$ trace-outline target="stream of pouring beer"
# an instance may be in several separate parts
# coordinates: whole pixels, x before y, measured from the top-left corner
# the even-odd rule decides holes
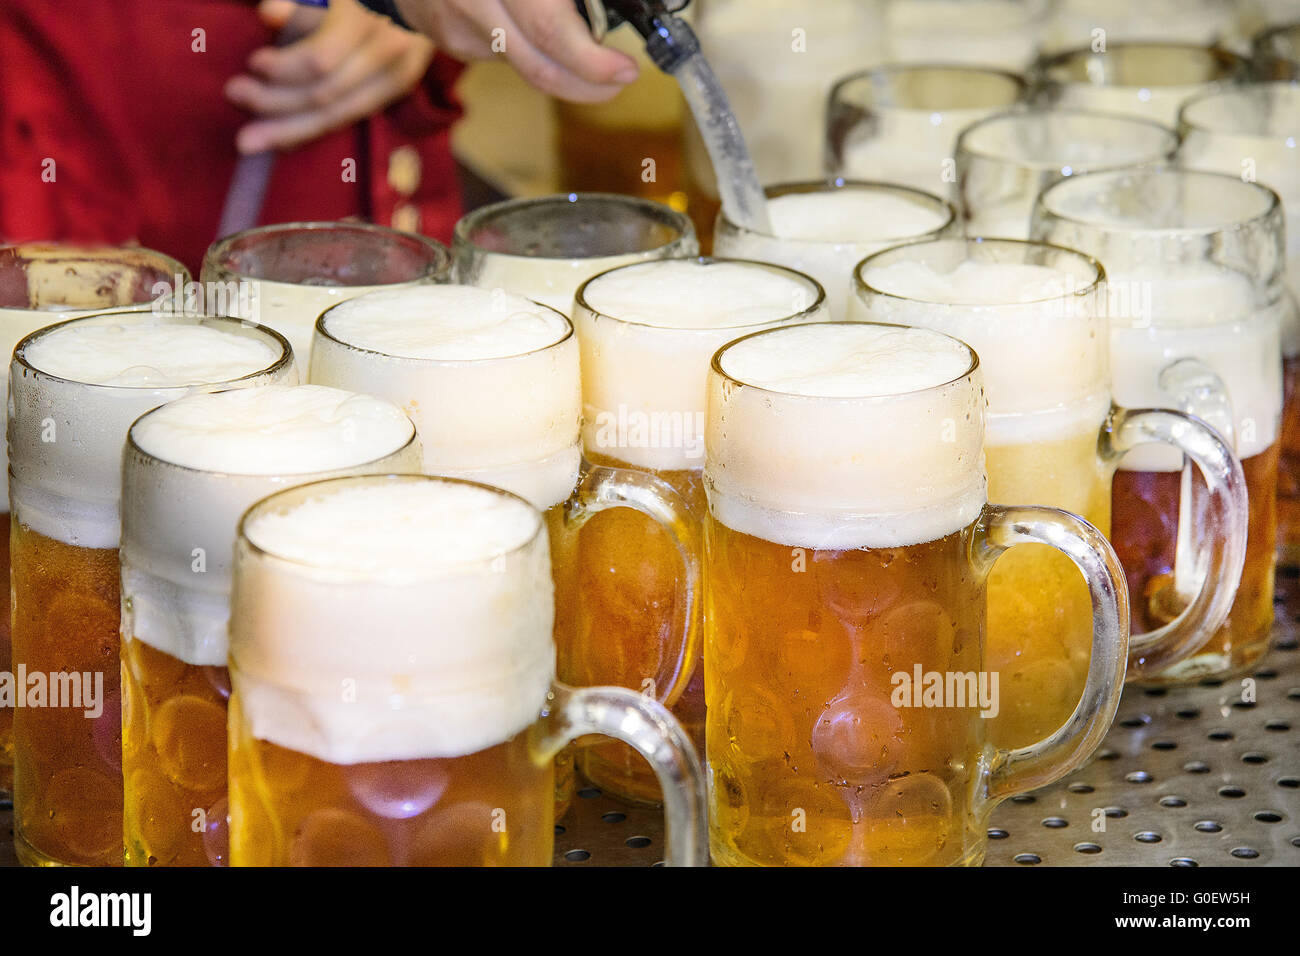
[[[697,52],[686,59],[674,72],[706,145],[716,176],[723,211],[731,222],[745,229],[770,234],[771,229],[767,211],[766,199],[740,128],[722,86],[703,55]]]

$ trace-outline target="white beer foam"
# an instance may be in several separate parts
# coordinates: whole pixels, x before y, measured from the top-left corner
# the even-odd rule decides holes
[[[509,294],[494,295],[474,287],[451,285],[371,294],[335,309],[327,320],[329,332],[337,338],[363,348],[405,358],[463,361],[510,357],[553,345],[569,333],[562,316],[522,297]]]
[[[685,260],[659,260],[614,270],[588,282],[582,295],[587,306],[575,305],[574,320],[582,353],[584,416],[583,436],[586,449],[652,470],[691,470],[703,467],[703,436],[709,363],[719,347],[742,335],[784,322],[827,319],[825,307],[812,311],[820,293],[812,279],[777,267],[749,262]]]
[[[142,388],[163,388],[230,381],[265,369],[280,357],[265,340],[231,335],[208,326],[179,324],[74,325],[53,331],[30,344],[25,354],[29,363],[47,374],[73,382],[91,385]]]
[[[343,468],[385,457],[410,441],[415,427],[401,410],[386,400],[327,387],[278,385],[191,396],[172,402],[143,417],[130,431],[136,445],[144,452],[169,463],[191,469],[239,475],[306,474]]]
[[[951,208],[940,204],[938,197],[921,197],[893,188],[851,184],[818,192],[792,193],[768,199],[768,210],[773,232],[769,235],[726,227],[719,229],[715,242],[715,255],[777,263],[813,276],[825,289],[833,317],[843,318],[850,300],[853,268],[865,256],[902,241],[954,229]]]
[[[520,501],[479,486],[409,478],[320,484],[304,500],[259,508],[245,521],[244,532],[253,548],[240,541],[232,603],[231,660],[233,685],[254,736],[335,764],[461,756],[506,741],[536,722],[554,677],[553,590],[547,541],[539,514]]]
[[[968,346],[934,331],[849,323],[799,326],[765,333],[729,346],[719,357],[723,370],[738,381],[759,387],[738,387],[715,371],[710,376],[706,477],[711,509],[717,520],[738,531],[788,546],[844,549],[895,547],[935,540],[963,528],[976,518],[986,499],[983,381]]]
[[[1209,266],[1181,267],[1164,265],[1157,271],[1112,274],[1112,287],[1149,297],[1150,318],[1116,309],[1111,321],[1112,390],[1117,403],[1128,408],[1156,407],[1177,408],[1180,404],[1159,385],[1160,372],[1180,359],[1199,359],[1224,382],[1232,407],[1235,450],[1243,460],[1260,453],[1277,441],[1282,403],[1279,309],[1265,307],[1254,284],[1242,274]],[[1122,469],[1138,471],[1174,471],[1182,467],[1182,455],[1170,446],[1152,444],[1136,448],[1123,458]]]
[[[225,666],[232,552],[238,519],[255,501],[292,485],[348,474],[375,474],[419,470],[420,454],[412,423],[398,408],[381,399],[318,386],[269,385],[261,387],[194,395],[171,402],[141,417],[132,427],[123,465],[121,562],[124,604],[123,633],[189,664]]]
[[[10,500],[17,520],[42,535],[85,548],[117,548],[120,534],[119,508],[123,444],[131,423],[146,411],[196,390],[248,387],[297,378],[291,357],[278,366],[285,348],[264,329],[243,326],[235,320],[173,316],[162,318],[141,313],[128,317],[118,314],[80,319],[43,332],[21,344],[10,367]]]
[[[899,260],[862,270],[863,281],[885,296],[858,293],[850,318],[927,328],[946,333],[972,346],[980,358],[989,405],[988,444],[1017,444],[1075,433],[1102,425],[1110,406],[1108,329],[1101,289],[1087,290],[1097,275],[1093,269],[1084,274],[1040,264],[963,259],[947,272],[921,261]]]
[[[580,463],[581,384],[578,345],[567,319],[552,310],[517,296],[467,286],[440,285],[385,292],[349,301],[324,316],[313,347],[310,381],[383,397],[401,407],[414,421],[422,443],[425,473],[469,479],[506,488],[543,510],[567,498],[576,484]]]

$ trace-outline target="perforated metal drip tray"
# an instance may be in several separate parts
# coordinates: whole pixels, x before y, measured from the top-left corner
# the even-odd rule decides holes
[[[1128,687],[1109,735],[1088,765],[1053,786],[1004,802],[991,816],[986,866],[1047,865],[1062,866],[1300,866],[1300,581],[1279,579],[1279,594],[1285,589],[1291,604],[1279,597],[1273,647],[1253,673],[1255,703],[1244,702],[1242,680],[1167,690]],[[623,804],[593,788],[582,789],[556,828],[554,865],[639,866],[662,862],[664,825],[659,811]]]

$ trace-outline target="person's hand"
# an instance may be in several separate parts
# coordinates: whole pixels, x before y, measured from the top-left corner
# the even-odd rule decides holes
[[[490,59],[503,55],[528,82],[543,91],[563,99],[592,103],[609,99],[637,76],[637,65],[629,56],[596,43],[572,0],[397,0],[398,10],[410,25],[431,37],[442,51],[460,60]]]
[[[250,54],[246,73],[233,76],[224,87],[228,99],[259,117],[238,130],[236,144],[239,152],[246,154],[295,146],[369,116],[408,93],[420,80],[431,62],[435,48],[428,39],[401,28],[350,0],[333,0],[326,10],[298,5],[290,0],[263,0],[257,11],[267,25],[292,39],[287,45],[261,48]]]

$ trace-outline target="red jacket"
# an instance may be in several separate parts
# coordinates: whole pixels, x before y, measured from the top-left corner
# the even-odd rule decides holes
[[[236,159],[234,133],[250,116],[224,98],[225,81],[244,69],[248,54],[272,39],[255,14],[255,0],[0,0],[0,240],[58,239],[119,243],[135,241],[175,256],[197,273],[204,249],[213,241]],[[263,223],[355,216],[388,225],[399,206],[414,206],[422,232],[446,242],[460,213],[459,188],[449,143],[449,127],[460,111],[450,89],[461,66],[439,54],[420,88],[379,115],[278,156],[260,218]],[[400,146],[416,150],[421,171],[413,192],[403,194],[388,179],[390,158]],[[355,159],[356,182],[344,182],[344,162]],[[196,30],[203,30],[204,53],[194,51]],[[409,191],[410,176],[397,176],[394,182]]]

